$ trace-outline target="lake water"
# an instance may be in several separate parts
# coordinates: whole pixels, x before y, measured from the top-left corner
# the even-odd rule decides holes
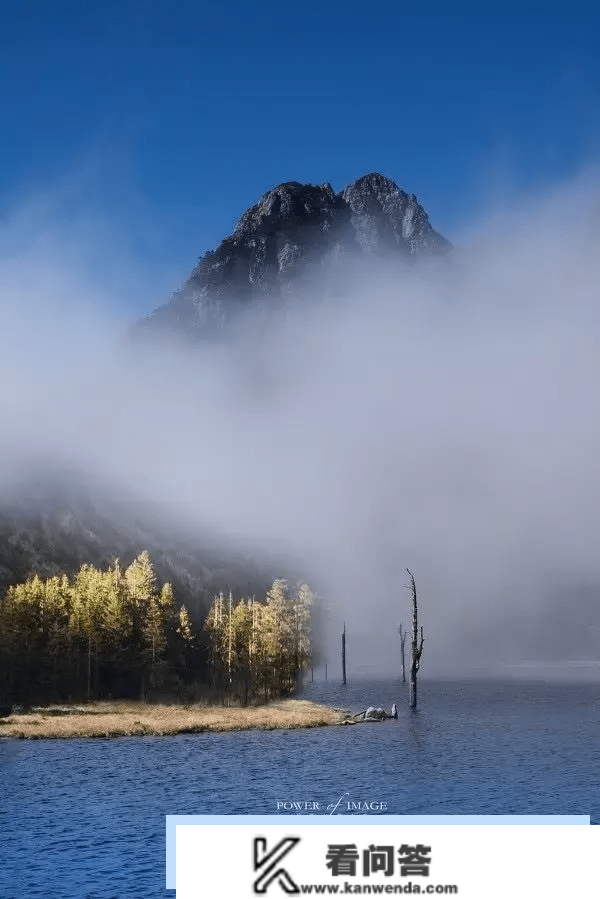
[[[319,802],[320,810],[344,797],[337,811],[347,814],[346,802],[372,804],[374,814],[590,814],[593,823],[600,824],[600,685],[481,682],[421,682],[418,714],[407,710],[407,689],[398,683],[307,684],[305,697],[357,711],[369,705],[399,705],[399,720],[342,727],[289,731],[231,733],[82,741],[0,741],[0,898],[5,899],[120,899],[165,897],[165,814],[278,814],[277,802]]]

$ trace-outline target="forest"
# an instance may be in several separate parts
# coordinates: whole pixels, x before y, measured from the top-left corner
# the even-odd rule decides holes
[[[157,701],[187,701],[204,700],[245,705],[294,693],[301,673],[311,666],[311,612],[317,596],[305,582],[290,588],[284,578],[275,579],[262,601],[218,593],[204,622],[195,626],[184,604],[178,607],[170,583],[159,585],[149,553],[144,550],[124,570],[117,559],[107,571],[85,563],[71,580],[65,573],[44,579],[36,573],[23,583],[9,587],[0,604],[0,703],[19,704],[126,697]]]

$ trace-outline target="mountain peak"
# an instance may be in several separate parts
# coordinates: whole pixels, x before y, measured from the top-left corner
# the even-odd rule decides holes
[[[280,184],[263,195],[259,201],[242,215],[234,232],[234,237],[241,237],[249,233],[270,233],[278,225],[291,218],[308,223],[317,219],[320,215],[336,206],[336,197],[330,183],[317,186],[292,181]]]
[[[401,190],[395,182],[378,173],[370,173],[356,180],[342,191],[341,196],[352,211],[352,223],[359,243],[363,252],[370,253],[394,249],[412,256],[421,255],[430,255],[447,252],[452,246],[433,229],[423,208],[417,201],[416,196]]]
[[[333,255],[347,254],[405,259],[418,256],[443,254],[452,248],[450,243],[433,229],[426,213],[413,194],[406,193],[393,181],[374,171],[357,179],[336,195],[328,181],[320,185],[305,184],[295,181],[284,182],[269,190],[241,216],[232,234],[224,239],[216,250],[205,253],[182,288],[167,304],[139,323],[143,330],[183,332],[200,336],[209,336],[221,330],[239,305],[260,297],[277,297],[288,293],[301,276],[323,274]]]

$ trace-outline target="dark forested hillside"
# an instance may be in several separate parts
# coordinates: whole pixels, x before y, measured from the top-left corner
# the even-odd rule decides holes
[[[201,620],[218,592],[224,589],[246,594],[262,594],[277,574],[277,565],[265,559],[258,561],[218,536],[187,531],[182,523],[176,524],[165,511],[102,501],[99,509],[80,483],[74,489],[75,473],[70,474],[70,484],[66,479],[38,472],[35,486],[25,480],[12,491],[14,495],[0,504],[0,597],[11,584],[19,583],[36,573],[44,577],[63,574],[73,576],[83,563],[103,568],[111,566],[117,557],[127,566],[143,549],[151,552],[158,579],[172,584],[179,601],[187,606],[194,620]]]

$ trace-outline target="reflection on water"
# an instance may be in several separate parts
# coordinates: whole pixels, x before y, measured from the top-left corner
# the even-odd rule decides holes
[[[347,813],[344,803],[369,803],[373,814],[591,814],[593,822],[600,823],[598,746],[600,742],[599,686],[502,683],[433,683],[421,682],[419,712],[407,709],[407,688],[396,682],[306,685],[305,696],[356,712],[370,705],[399,706],[399,720],[312,730],[183,735],[177,737],[79,741],[0,741],[1,898],[102,899],[164,896],[164,815],[169,814],[277,814],[279,802],[318,802],[320,814],[346,794],[337,811]]]

